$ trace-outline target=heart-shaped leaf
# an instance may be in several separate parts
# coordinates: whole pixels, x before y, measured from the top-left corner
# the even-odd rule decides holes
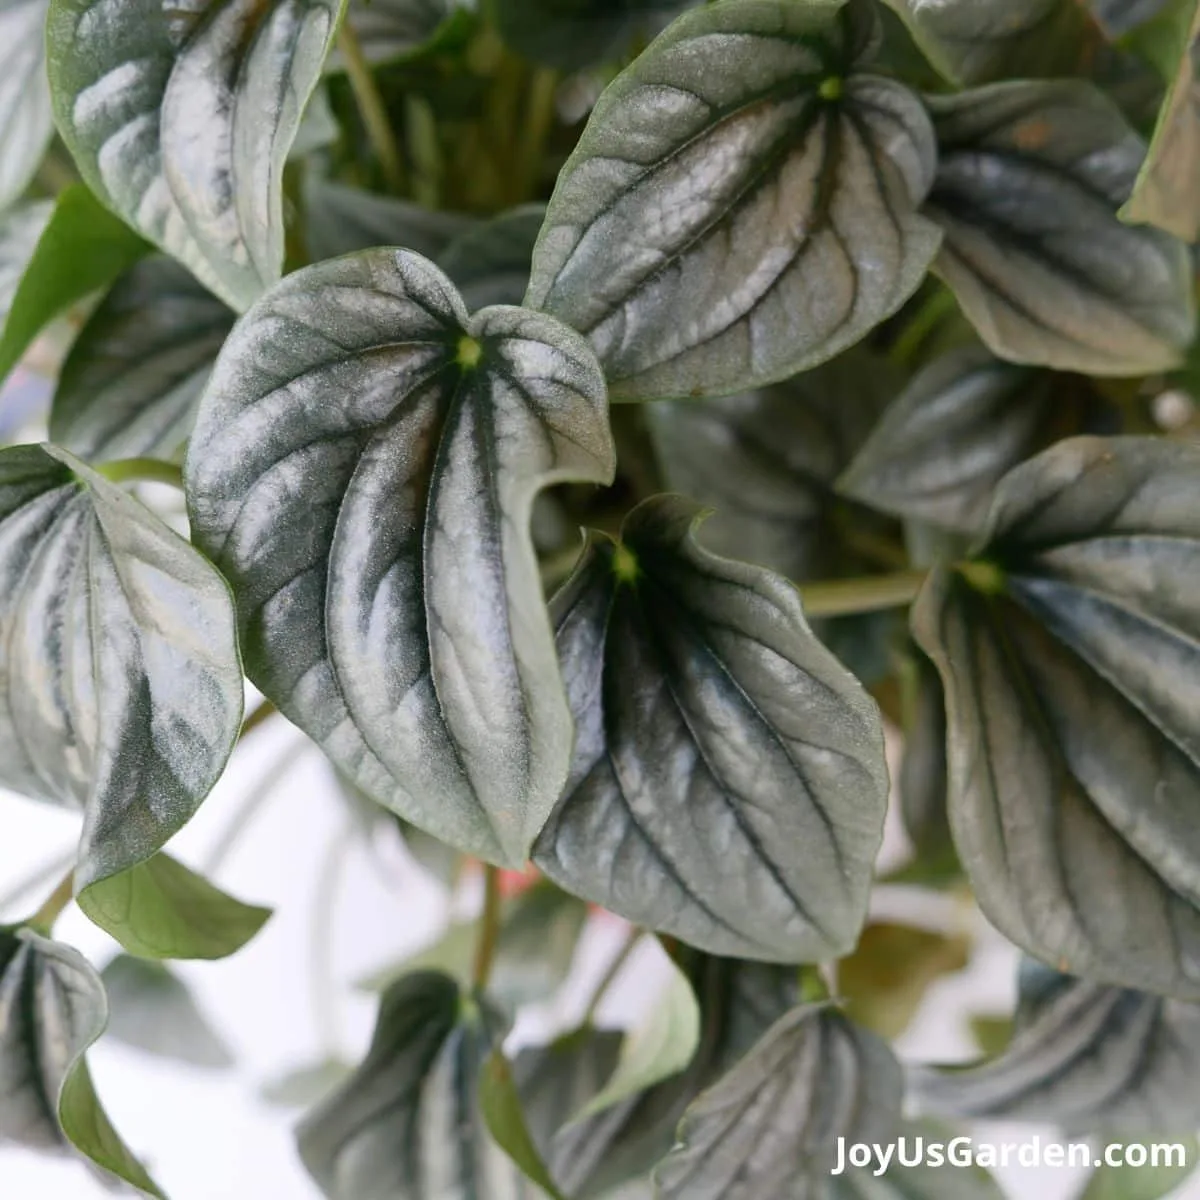
[[[913,1089],[923,1109],[943,1115],[1054,1124],[1070,1135],[1105,1132],[1126,1135],[1192,1132],[1200,1122],[1200,1103],[1194,1083],[1200,1068],[1200,1006],[1069,977],[1027,960],[1022,966],[1020,1000],[1013,1039],[999,1057],[963,1067],[924,1068],[912,1074]]]
[[[898,1119],[903,1090],[902,1070],[884,1041],[850,1023],[839,1011],[823,1005],[803,1005],[782,1016],[737,1065],[689,1106],[680,1127],[678,1143],[654,1174],[662,1200],[758,1200],[770,1196],[816,1194],[839,1164],[838,1140],[871,1144],[888,1142]]]
[[[84,1054],[104,1030],[109,1013],[102,981],[87,961],[73,949],[49,940],[28,929],[0,929],[0,1143],[13,1142],[39,1150],[67,1150],[69,1143],[95,1163],[150,1196],[162,1198],[162,1194],[115,1132],[94,1093]]]
[[[0,781],[22,794],[82,810],[84,821],[75,875],[77,892],[146,861],[187,822],[219,777],[236,740],[242,713],[243,684],[236,643],[233,604],[227,586],[210,564],[130,495],[56,446],[22,446],[0,451],[0,679]]]
[[[41,161],[53,133],[53,120],[46,74],[44,33],[48,0],[0,0],[0,211],[7,209],[25,190]]]
[[[396,983],[383,998],[368,1056],[349,1079],[302,1122],[298,1132],[299,1154],[329,1200],[439,1200],[451,1196],[476,1196],[509,1200],[535,1200],[540,1194],[489,1135],[478,1101],[478,1086],[485,1062],[506,1031],[494,1013],[461,993],[453,979],[434,973],[416,973]]]
[[[50,415],[50,434],[56,443],[86,459],[100,461],[143,456],[175,456],[191,431],[196,405],[218,351],[233,324],[235,314],[180,266],[166,258],[152,258],[137,264],[119,279],[79,333],[63,366]]]
[[[515,308],[492,307],[469,317],[450,281],[425,260],[405,251],[376,250],[323,263],[287,277],[242,319],[223,349],[201,405],[188,456],[187,485],[194,537],[235,586],[249,675],[368,795],[465,852],[520,869],[567,776],[573,737],[529,531],[532,499],[546,485],[568,480],[606,483],[615,469],[601,372],[585,341],[550,317]]]
[[[180,260],[234,309],[243,310],[281,274],[284,248],[282,177],[285,161],[334,35],[344,0],[209,0],[167,8],[156,0],[51,0],[47,31],[50,79],[57,125],[89,186],[115,211],[143,235]]]
[[[656,497],[628,516],[620,544],[596,537],[552,606],[560,655],[578,735],[568,788],[535,847],[534,862],[561,886],[648,928],[662,930],[713,953],[777,961],[814,961],[848,952],[861,926],[886,803],[887,779],[878,711],[858,684],[808,630],[795,589],[761,568],[718,558],[698,547],[693,535],[699,510],[680,497]]]
[[[915,211],[932,184],[936,153],[928,118],[916,95],[897,82],[860,72],[874,45],[875,14],[859,0],[798,4],[783,0],[729,0],[685,14],[609,86],[560,176],[536,250],[527,303],[546,310],[589,336],[618,399],[649,399],[725,394],[776,381],[835,356],[896,310],[922,280],[939,244],[938,230]]]
[[[914,634],[940,670],[946,694],[950,786],[949,817],[957,849],[985,913],[1008,937],[1042,960],[1093,980],[1200,998],[1200,837],[1193,816],[1200,801],[1200,648],[1200,448],[1155,438],[1069,439],[1009,473],[1000,483],[977,561],[960,572],[936,571],[913,609]]]
[[[438,257],[439,264],[459,288],[468,307],[474,309],[494,304],[520,304],[528,285],[534,246],[545,217],[545,205],[529,204],[506,211],[459,234]]]
[[[946,233],[936,267],[989,347],[1002,358],[1096,375],[1139,375],[1176,365],[1193,337],[1195,322],[1190,259],[1183,244],[1159,230],[1124,226],[1115,213],[1129,196],[1146,147],[1110,100],[1089,84],[1070,81],[999,83],[955,96],[930,98],[941,156],[926,211]]]
[[[159,1057],[204,1068],[224,1068],[234,1064],[230,1051],[199,1008],[186,983],[163,964],[120,954],[106,965],[101,974],[110,1010],[106,1033],[109,1038]]]
[[[1159,113],[1149,150],[1137,177],[1132,194],[1120,213],[1124,220],[1150,223],[1191,243],[1200,238],[1200,204],[1195,183],[1200,174],[1200,6],[1195,6],[1191,23],[1179,48],[1173,77]]]

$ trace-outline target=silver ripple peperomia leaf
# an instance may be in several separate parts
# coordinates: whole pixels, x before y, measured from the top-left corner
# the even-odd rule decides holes
[[[409,252],[379,249],[323,263],[287,277],[241,320],[223,349],[200,408],[185,475],[194,537],[235,586],[249,675],[365,793],[460,849],[496,862],[520,867],[564,785],[571,755],[572,730],[529,531],[531,506],[539,489],[560,481],[608,482],[615,467],[601,371],[584,340],[552,318],[515,307],[491,307],[469,317],[454,287],[431,263]]]
[[[233,308],[243,310],[281,275],[284,246],[282,179],[285,160],[333,39],[344,0],[204,0],[169,7],[156,0],[51,0],[47,31],[51,88],[57,126],[89,186],[115,211],[142,234],[181,261]]]
[[[84,822],[75,874],[76,891],[118,875],[150,858],[189,820],[221,774],[236,741],[242,714],[243,681],[236,643],[233,602],[226,584],[207,561],[137,500],[58,447],[18,446],[0,452],[0,782],[19,793],[83,811]]]
[[[84,1055],[105,1029],[109,1013],[103,984],[91,965],[76,951],[25,928],[0,929],[0,1145],[9,1142],[40,1151],[66,1151],[72,1146],[99,1166],[146,1194],[161,1198],[161,1193],[115,1132],[95,1095]]]
[[[0,0],[0,212],[6,209],[22,194],[38,167],[50,141],[54,129],[49,90],[46,78],[44,27],[49,0]]]
[[[933,180],[937,148],[920,99],[896,81],[862,72],[875,44],[875,13],[860,0],[793,3],[788,0],[728,0],[679,17],[605,92],[560,176],[535,253],[527,304],[552,313],[588,336],[602,361],[615,398],[634,400],[727,394],[779,380],[836,355],[897,309],[923,278],[940,242],[937,227],[916,212]]]
[[[942,674],[947,706],[950,822],[956,846],[986,915],[1012,940],[1043,961],[1088,979],[1190,998],[1200,998],[1200,829],[1194,821],[1200,790],[1200,447],[1154,438],[1084,438],[1068,439],[1012,471],[999,484],[977,562],[961,571],[936,570],[913,609],[913,631]]]
[[[1195,326],[1191,261],[1184,243],[1157,229],[1124,225],[1116,212],[1129,197],[1146,147],[1111,101],[1091,84],[1073,81],[1001,83],[949,97],[930,97],[940,154],[936,180],[925,210],[946,232],[935,266],[990,349],[1005,359],[1098,375],[1140,375],[1177,365],[1193,338]]]
[[[784,580],[761,568],[716,557],[695,543],[698,506],[679,497],[661,496],[644,502],[627,517],[619,544],[594,536],[579,567],[552,603],[559,651],[576,729],[575,755],[565,795],[537,841],[533,861],[563,888],[649,928],[672,934],[709,952],[751,959],[806,962],[848,953],[861,926],[886,804],[887,778],[878,710],[856,681],[809,631],[796,590]]]
[[[1012,1041],[997,1058],[959,1067],[921,1067],[910,1076],[913,1093],[922,1109],[938,1115],[1054,1124],[1070,1135],[1103,1132],[1128,1135],[1194,1132],[1200,1121],[1200,1100],[1194,1083],[1200,1074],[1200,1006],[1062,975],[1037,963],[1026,960],[1021,968],[1019,1004]]]
[[[478,1102],[478,1084],[485,1062],[507,1030],[497,1015],[474,997],[460,993],[458,985],[446,975],[422,971],[399,980],[383,997],[371,1046],[354,1074],[305,1118],[298,1131],[299,1154],[329,1200],[458,1200],[476,1196],[488,1200],[537,1200],[543,1193],[525,1178],[488,1133]]]

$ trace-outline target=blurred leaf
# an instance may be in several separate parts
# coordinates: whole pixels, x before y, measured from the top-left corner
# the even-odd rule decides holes
[[[496,1142],[520,1168],[522,1172],[554,1200],[564,1200],[551,1178],[541,1155],[530,1134],[509,1062],[500,1049],[495,1049],[484,1064],[480,1081],[480,1106],[488,1128]]]
[[[1181,1184],[1193,1175],[1200,1160],[1200,1145],[1193,1136],[1179,1143],[1184,1151],[1183,1164],[1178,1166],[1144,1165],[1140,1167],[1126,1166],[1114,1167],[1105,1165],[1096,1169],[1078,1200],[1161,1200],[1171,1194]]]
[[[972,1034],[978,1046],[987,1057],[999,1056],[1006,1048],[1011,1040],[1014,1024],[1012,1016],[995,1016],[980,1014],[970,1016],[968,1023]]]
[[[267,1102],[284,1107],[301,1108],[311,1108],[322,1102],[336,1089],[342,1086],[355,1070],[351,1064],[335,1059],[327,1059],[317,1063],[295,1069],[263,1085],[260,1092]]]
[[[0,0],[0,213],[8,208],[22,193],[33,177],[45,153],[54,131],[49,89],[46,76],[44,31],[48,0]]]

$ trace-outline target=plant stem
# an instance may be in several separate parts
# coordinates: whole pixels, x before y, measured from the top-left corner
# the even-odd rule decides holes
[[[527,100],[526,129],[518,150],[517,178],[519,182],[519,193],[522,199],[532,200],[536,198],[541,177],[541,169],[548,139],[554,124],[556,112],[555,104],[559,77],[557,70],[542,67],[536,70],[533,75]]]
[[[182,490],[183,484],[181,467],[177,464],[158,459],[146,457],[138,457],[108,462],[95,467],[95,471],[110,481],[116,483],[136,481],[141,482],[157,482],[167,484]]]
[[[871,612],[908,605],[915,599],[928,574],[926,569],[914,569],[883,575],[844,580],[834,580],[798,585],[806,614],[810,619]]]
[[[348,79],[369,140],[389,190],[398,195],[406,191],[405,170],[381,94],[378,88],[370,65],[366,59],[359,41],[348,19],[344,18],[337,36],[338,47],[345,61]]]
[[[473,970],[473,980],[476,987],[482,989],[487,985],[494,962],[501,923],[501,900],[498,869],[488,864],[485,869],[485,883],[484,906],[480,921]]]
[[[0,912],[13,906],[27,894],[52,879],[59,877],[74,863],[77,852],[73,847],[71,850],[40,866],[28,876],[13,886],[0,897]]]
[[[911,366],[928,338],[937,330],[938,326],[958,308],[956,296],[946,288],[934,293],[913,316],[908,325],[892,345],[888,356],[901,367]]]
[[[72,867],[63,877],[41,907],[27,923],[33,929],[44,936],[50,937],[55,923],[60,915],[71,902],[74,894],[74,871]]]
[[[333,976],[333,953],[337,900],[348,852],[353,842],[356,829],[354,822],[349,822],[329,846],[314,892],[311,966],[311,984],[315,1018],[322,1044],[335,1057],[339,1049],[336,991]]]
[[[645,933],[642,928],[634,928],[630,932],[593,991],[585,1009],[581,1024],[586,1025],[591,1024],[599,1005],[622,970]]]
[[[270,718],[278,713],[276,706],[269,699],[264,699],[246,716],[240,730],[239,741],[264,723]]]

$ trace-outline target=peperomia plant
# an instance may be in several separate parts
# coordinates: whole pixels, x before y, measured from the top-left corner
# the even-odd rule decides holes
[[[839,1144],[935,1135],[913,1119],[999,1116],[1114,1137],[1196,1130],[1200,1114],[1200,431],[1194,242],[1200,234],[1200,8],[1194,0],[481,0],[0,0],[0,375],[59,348],[48,412],[5,391],[0,458],[0,785],[80,814],[79,845],[65,876],[28,918],[0,926],[0,1139],[81,1153],[105,1176],[163,1195],[103,1114],[83,1056],[105,1029],[150,1050],[220,1067],[230,1055],[165,962],[237,952],[268,918],[166,853],[256,725],[285,717],[322,751],[369,836],[396,835],[453,892],[483,883],[483,912],[426,953],[383,973],[376,1035],[357,1069],[315,1068],[276,1091],[316,1096],[298,1131],[299,1156],[330,1200],[801,1200],[986,1200],[1001,1193],[986,1172],[899,1165],[884,1177],[835,1169]],[[931,981],[967,962],[969,938],[868,919],[890,793],[903,815],[910,857],[891,879],[969,899],[1027,957],[1012,1042],[966,1070],[901,1062],[887,1041],[903,1031]],[[515,1013],[562,988],[583,929],[605,919],[629,931],[578,1025],[505,1054]],[[596,1008],[640,940],[659,943],[669,984],[631,1034],[597,1027]],[[71,900],[122,948],[102,974],[52,932]],[[884,731],[901,756],[891,789]],[[245,680],[265,698],[246,716]]]

